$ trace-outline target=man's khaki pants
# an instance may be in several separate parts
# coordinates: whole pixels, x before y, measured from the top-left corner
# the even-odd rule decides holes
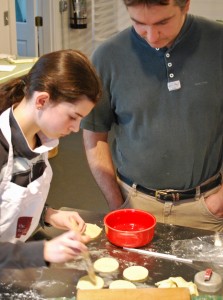
[[[149,212],[153,214],[156,218],[158,222],[176,225],[198,228],[207,230],[218,231],[223,231],[223,218],[216,217],[209,211],[205,204],[205,197],[217,192],[220,188],[220,186],[208,191],[208,192],[202,194],[195,198],[191,199],[176,201],[165,201],[159,200],[154,197],[145,194],[138,191],[134,188],[129,186],[122,181],[118,177],[117,179],[124,199],[126,199],[124,203],[120,208],[130,208],[141,209]]]

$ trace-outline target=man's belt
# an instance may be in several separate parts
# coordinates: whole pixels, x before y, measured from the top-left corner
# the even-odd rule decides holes
[[[220,173],[219,174],[213,181],[207,183],[202,185],[197,188],[195,188],[187,190],[175,190],[171,189],[157,190],[150,189],[135,183],[131,180],[121,174],[120,174],[117,169],[117,175],[120,179],[122,181],[128,185],[132,187],[134,187],[140,192],[151,196],[154,197],[159,200],[168,201],[176,201],[190,199],[195,197],[199,189],[199,193],[204,193],[216,187],[221,184],[222,180],[222,177]]]

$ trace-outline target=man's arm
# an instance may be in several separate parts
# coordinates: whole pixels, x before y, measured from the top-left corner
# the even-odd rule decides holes
[[[112,158],[108,142],[108,133],[102,132],[104,133],[100,133],[92,132],[87,130],[83,130],[84,145],[85,147],[88,162],[92,173],[98,185],[105,197],[109,206],[110,210],[114,210],[119,208],[124,202],[116,179],[116,174],[112,159]]]

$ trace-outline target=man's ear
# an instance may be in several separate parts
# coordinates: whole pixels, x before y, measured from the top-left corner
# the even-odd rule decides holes
[[[190,0],[187,0],[186,3],[185,8],[186,12],[188,12],[190,7]]]
[[[40,110],[44,108],[44,105],[45,107],[47,103],[48,104],[50,100],[49,94],[46,92],[36,92],[35,99],[35,104],[37,109]]]

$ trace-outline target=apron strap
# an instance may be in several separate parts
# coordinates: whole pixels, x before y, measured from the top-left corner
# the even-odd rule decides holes
[[[13,149],[11,139],[11,135],[10,120],[9,122],[11,108],[8,108],[7,110],[3,112],[0,116],[0,128],[4,136],[7,141],[9,146],[8,161],[6,166],[6,170],[5,170],[3,179],[1,185],[4,184],[5,181],[10,181],[12,176],[13,166]]]

